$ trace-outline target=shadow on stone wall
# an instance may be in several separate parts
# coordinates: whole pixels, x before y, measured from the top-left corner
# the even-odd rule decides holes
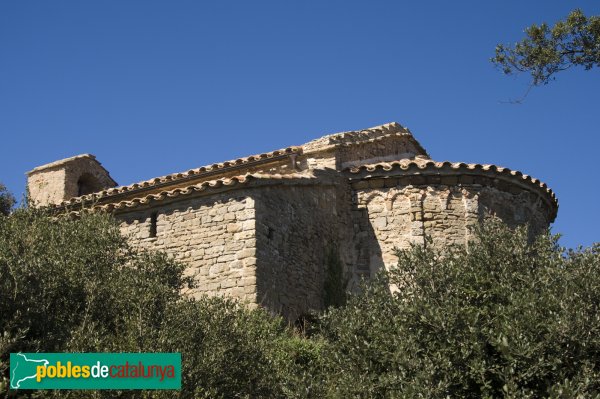
[[[369,216],[369,211],[367,207],[358,207],[355,193],[353,193],[352,208],[353,235],[350,245],[349,252],[352,256],[350,260],[346,262],[346,268],[350,278],[349,279],[348,289],[352,292],[357,292],[362,282],[375,276],[379,271],[384,269],[383,255],[379,241],[378,241]]]
[[[343,270],[342,279],[346,289],[355,291],[361,278],[369,278],[372,274],[372,269],[382,267],[381,251],[372,229],[366,209],[358,210],[353,201],[349,183],[335,171],[315,171],[316,179],[296,180],[255,190],[257,255],[257,302],[273,313],[281,314],[291,322],[308,312],[324,310],[325,304],[325,287],[328,251],[335,247]]]

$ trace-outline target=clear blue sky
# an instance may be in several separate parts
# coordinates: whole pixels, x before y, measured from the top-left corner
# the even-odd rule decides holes
[[[25,172],[41,164],[82,153],[94,153],[120,185],[303,142],[327,133],[365,128],[394,120],[408,126],[435,160],[493,163],[522,171],[548,183],[560,200],[559,216],[552,230],[562,233],[564,246],[588,245],[600,239],[600,179],[597,172],[600,144],[600,70],[571,70],[558,75],[555,83],[533,90],[521,106],[502,102],[524,94],[528,77],[504,77],[489,61],[498,42],[512,43],[522,37],[523,28],[535,22],[555,22],[577,6],[589,15],[600,14],[599,1],[457,1],[418,2],[380,1],[25,1],[9,0],[0,2],[0,179],[19,197],[25,188]]]

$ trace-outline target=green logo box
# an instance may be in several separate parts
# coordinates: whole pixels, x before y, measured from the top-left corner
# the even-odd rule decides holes
[[[10,390],[36,389],[79,389],[84,390],[117,389],[179,390],[181,386],[181,353],[10,353]]]

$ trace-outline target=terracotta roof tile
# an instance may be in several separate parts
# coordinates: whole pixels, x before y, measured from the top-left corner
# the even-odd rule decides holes
[[[352,174],[357,174],[364,171],[371,172],[382,171],[387,172],[396,169],[404,171],[412,171],[418,173],[425,171],[439,171],[448,170],[462,172],[490,172],[516,179],[521,182],[532,185],[542,190],[558,208],[558,201],[553,191],[549,188],[547,184],[531,176],[522,173],[522,172],[503,167],[490,164],[482,164],[444,161],[438,162],[426,159],[413,159],[362,165],[357,167],[352,167],[345,169]]]
[[[121,194],[133,193],[137,190],[157,187],[184,180],[200,178],[214,174],[227,172],[241,166],[246,166],[251,167],[254,163],[259,164],[269,160],[293,154],[298,154],[302,153],[302,147],[294,146],[287,148],[236,159],[188,170],[189,171],[175,173],[124,186],[112,188],[78,197],[74,197],[59,204],[58,207],[90,201],[95,201]]]
[[[72,207],[77,205],[81,206],[85,205],[91,209],[109,211],[115,211],[138,207],[149,203],[182,196],[186,196],[195,193],[246,184],[254,180],[280,180],[315,179],[309,175],[300,173],[280,174],[248,174],[226,178],[222,178],[203,182],[183,187],[180,187],[126,200],[111,202],[104,204],[94,204],[91,202],[86,204],[86,196],[74,198],[59,205],[56,207],[67,209],[67,213],[76,214],[77,211],[68,211]],[[89,202],[95,199],[90,197]]]

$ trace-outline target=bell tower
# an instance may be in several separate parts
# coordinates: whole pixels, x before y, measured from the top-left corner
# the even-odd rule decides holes
[[[41,206],[54,205],[71,198],[92,193],[117,186],[117,184],[110,176],[108,172],[96,159],[94,155],[88,154],[82,154],[37,167],[27,173],[28,183],[29,199],[34,206]]]

